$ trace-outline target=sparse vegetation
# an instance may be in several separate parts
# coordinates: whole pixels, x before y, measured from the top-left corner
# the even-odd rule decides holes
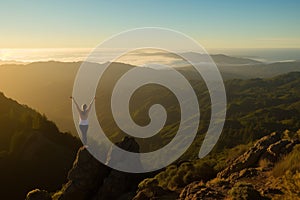
[[[173,191],[186,185],[194,181],[201,181],[199,180],[205,181],[209,180],[214,177],[216,173],[212,167],[216,164],[214,163],[210,163],[207,161],[203,161],[199,160],[196,162],[187,162],[183,163],[179,166],[173,165],[169,166],[166,170],[158,174],[154,177],[158,182],[158,185],[163,188],[169,190]]]
[[[232,199],[233,200],[261,200],[262,198],[260,194],[257,190],[254,189],[253,185],[248,183],[243,182],[239,182],[234,185],[234,186],[229,192],[229,194]]]
[[[288,170],[283,177],[282,181],[283,185],[282,185],[284,192],[284,199],[287,200],[295,200],[300,199],[300,172],[296,171],[298,172],[294,173],[289,170]]]
[[[267,159],[261,159],[259,162],[259,167],[263,168],[262,169],[271,167],[272,166],[272,162],[271,162]]]
[[[296,145],[298,146],[295,146],[292,152],[285,156],[275,165],[273,170],[272,173],[275,177],[279,177],[285,175],[288,171],[291,173],[295,174],[296,172],[300,172],[300,145]]]

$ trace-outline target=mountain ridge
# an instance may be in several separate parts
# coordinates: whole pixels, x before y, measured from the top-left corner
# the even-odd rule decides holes
[[[68,98],[71,94],[74,81],[81,62],[60,62],[53,61],[49,62],[39,62],[26,65],[0,65],[0,91],[4,92],[9,96],[23,103],[31,106],[46,114],[49,119],[53,120],[62,131],[69,131],[75,135],[76,135],[76,131],[74,127],[70,110],[71,104]],[[298,62],[293,62],[291,63],[262,64],[251,66],[219,66],[222,75],[224,80],[237,79],[262,78],[266,78],[294,71],[300,71],[300,66]],[[188,78],[186,79],[199,79],[199,74],[195,72],[195,70],[190,67],[185,67],[177,70]],[[117,66],[110,76],[115,77],[120,73],[126,71],[125,69],[132,68],[135,66],[120,63],[116,63],[111,66]],[[51,107],[43,102],[51,102],[53,106]],[[35,99],[31,97],[35,95]]]
[[[53,122],[49,121],[46,117],[25,105],[21,105],[16,101],[5,97],[3,93],[0,93],[0,154],[0,174],[1,180],[4,184],[0,187],[1,198],[8,199],[23,199],[28,190],[32,189],[37,185],[41,185],[43,188],[51,190],[55,189],[65,181],[66,174],[71,165],[76,152],[80,144],[79,140],[67,133],[61,133]]]

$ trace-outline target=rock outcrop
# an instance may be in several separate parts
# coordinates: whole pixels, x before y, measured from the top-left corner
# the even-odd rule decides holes
[[[174,199],[178,198],[181,200],[204,199],[208,200],[233,198],[234,199],[267,199],[274,193],[280,194],[280,189],[268,187],[264,187],[267,183],[268,173],[272,168],[263,169],[259,164],[262,159],[267,161],[268,165],[274,166],[275,162],[284,155],[292,151],[294,147],[300,141],[289,139],[283,139],[283,134],[279,133],[273,133],[260,139],[246,152],[231,162],[227,168],[217,174],[216,178],[205,183],[201,182],[193,182],[186,186],[180,191],[168,191],[162,188],[155,179],[146,179],[148,184],[140,184],[137,192],[137,184],[146,177],[141,174],[126,173],[111,169],[94,158],[85,147],[79,149],[72,168],[68,174],[68,181],[63,188],[51,197],[47,191],[37,190],[32,191],[27,195],[26,200],[52,200],[108,200],[125,200],[132,199],[137,200],[160,199]],[[115,144],[126,151],[139,152],[139,145],[133,138],[125,137],[122,141]],[[114,157],[114,148],[107,155],[107,163],[122,162],[122,156]],[[141,164],[137,162],[133,164]]]
[[[94,193],[98,186],[102,184],[104,180],[108,175],[110,171],[108,167],[101,163],[92,156],[85,147],[81,147],[78,152],[75,160],[71,169],[68,174],[68,181],[61,190],[58,198],[57,199],[61,200],[84,199],[91,199]]]
[[[137,185],[144,177],[143,175],[126,173],[112,169],[101,163],[93,157],[85,147],[81,147],[78,152],[72,168],[69,170],[67,183],[63,186],[61,190],[56,192],[51,198],[49,194],[47,191],[42,191],[37,189],[28,193],[27,198],[29,200],[35,200],[38,195],[38,200],[52,200],[50,199],[59,200],[98,200],[131,199],[134,197]],[[126,151],[139,152],[139,145],[133,138],[125,137],[122,141],[116,144],[118,146]],[[109,155],[107,156],[111,159],[115,159]],[[49,196],[46,198],[47,193]]]
[[[201,182],[194,182],[185,187],[180,194],[179,199],[183,200],[202,199],[225,199],[229,198],[234,199],[245,199],[250,200],[254,199],[263,200],[270,199],[268,196],[281,193],[281,191],[277,189],[265,187],[267,183],[268,176],[259,165],[259,160],[265,159],[274,166],[274,163],[278,161],[282,156],[291,152],[296,144],[300,144],[298,140],[282,139],[283,134],[279,133],[273,133],[260,139],[247,151],[242,155],[237,158],[226,168],[222,171],[218,173],[216,178],[204,184]]]
[[[267,159],[272,162],[276,162],[281,156],[288,153],[292,150],[295,145],[299,143],[299,141],[288,140],[286,139],[282,139],[282,134],[278,132],[275,132],[262,138],[255,143],[253,147],[252,147],[242,155],[236,159],[235,159],[233,163],[218,174],[218,178],[228,178],[232,174],[240,171],[247,168],[256,167],[260,159]]]
[[[136,191],[138,183],[144,178],[140,174],[136,174],[121,172],[116,170],[112,170],[98,189],[97,195],[94,198],[94,200],[119,199],[117,198],[121,197],[123,193],[124,194]],[[139,152],[139,146],[137,142],[132,138],[128,137],[126,137],[120,142],[115,144],[119,147],[127,151],[135,152]],[[125,160],[125,157],[120,156],[116,158],[113,153],[114,149],[111,149],[111,150],[108,154],[107,162],[109,163],[113,162],[114,164],[121,163],[124,158]],[[132,164],[140,164],[139,160]],[[130,195],[130,194],[127,194],[127,196]],[[134,196],[134,194],[131,194],[132,195]]]

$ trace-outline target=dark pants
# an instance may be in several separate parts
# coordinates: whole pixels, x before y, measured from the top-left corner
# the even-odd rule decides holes
[[[81,136],[83,144],[83,145],[87,145],[87,137],[88,125],[79,125],[79,127],[81,131],[82,137]]]

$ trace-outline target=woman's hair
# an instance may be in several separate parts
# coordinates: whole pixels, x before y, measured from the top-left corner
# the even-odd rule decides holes
[[[84,111],[87,109],[87,105],[85,104],[84,105],[83,103],[82,108]]]

